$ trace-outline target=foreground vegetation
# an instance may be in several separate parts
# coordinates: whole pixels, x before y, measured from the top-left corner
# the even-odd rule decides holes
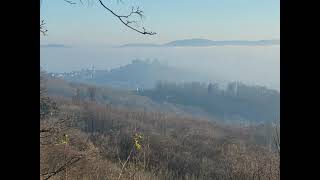
[[[209,121],[161,113],[131,110],[98,103],[95,99],[92,90],[88,89],[90,100],[85,100],[75,96],[74,98],[60,97],[49,98],[45,93],[45,84],[42,80],[40,92],[40,121],[41,127],[40,131],[41,171],[40,178],[45,179],[156,179],[247,179],[280,179],[279,159],[280,155],[280,138],[276,129],[272,123],[256,126],[249,126],[243,127],[226,125]]]

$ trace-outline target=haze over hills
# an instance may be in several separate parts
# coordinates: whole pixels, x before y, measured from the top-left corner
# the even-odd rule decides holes
[[[139,47],[115,48],[103,46],[95,47],[89,46],[83,46],[72,45],[71,48],[65,48],[49,47],[41,48],[41,65],[47,72],[57,72],[62,73],[67,72],[78,71],[82,69],[91,69],[92,66],[102,70],[109,69],[114,69],[131,63],[132,59],[152,59],[156,58],[168,64],[172,67],[194,72],[197,74],[201,73],[213,78],[219,78],[230,81],[239,81],[251,84],[257,84],[273,88],[280,89],[280,45],[268,46],[202,46],[192,47],[188,46],[182,47],[157,47],[153,48],[149,47]]]
[[[234,40],[216,41],[205,39],[186,39],[182,40],[178,40],[172,41],[164,44],[160,44],[140,43],[134,43],[126,44],[118,47],[189,47],[194,47],[215,46],[226,46],[230,45],[237,46],[259,46],[274,45],[278,45],[280,44],[280,40],[259,40],[255,41],[245,40]]]
[[[116,89],[109,85],[99,86],[81,83],[77,81],[68,82],[62,79],[68,79],[61,76],[53,77],[48,74],[46,85],[50,96],[59,96],[71,98],[75,97],[78,90],[81,97],[85,99],[89,99],[88,90],[89,87],[96,87],[95,100],[100,103],[112,105],[116,107],[121,107],[151,112],[156,112],[171,113],[182,116],[191,116],[200,118],[220,120],[224,122],[266,122],[276,120],[279,116],[279,109],[280,93],[274,90],[258,86],[250,86],[240,83],[229,83],[226,89],[221,89],[217,83],[209,84],[194,82],[177,83],[173,82],[157,82],[156,87],[148,89],[139,88],[135,90],[129,90],[118,86]]]
[[[59,77],[67,81],[72,82],[88,83],[89,84],[101,86],[109,86],[114,88],[118,88],[128,90],[136,90],[137,88],[148,89],[153,88],[158,81],[182,82],[193,81],[204,82],[213,81],[219,81],[215,79],[211,79],[207,76],[199,73],[195,73],[163,64],[156,60],[150,61],[137,60],[133,60],[130,64],[109,70],[100,70],[90,69],[65,73],[50,73],[51,76],[55,77]]]
[[[49,73],[49,77],[62,79],[66,81],[78,84],[88,84],[85,86],[96,86],[108,89],[101,92],[101,102],[107,101],[126,106],[131,103],[130,108],[136,107],[137,108],[150,109],[151,111],[174,112],[178,114],[190,114],[203,117],[213,117],[225,120],[233,120],[261,122],[274,120],[278,118],[279,112],[279,101],[280,93],[276,90],[271,89],[261,86],[244,84],[240,82],[226,82],[222,84],[218,81],[201,75],[196,73],[192,73],[163,64],[156,60],[152,61],[133,60],[132,63],[110,70],[100,70],[90,69],[65,73]],[[75,90],[66,91],[66,89],[73,89],[74,87],[55,89],[55,87],[59,87],[58,82],[48,90],[56,92],[61,95],[67,93],[70,98]],[[71,85],[63,85],[67,87]],[[108,93],[108,97],[104,93]],[[83,91],[85,93],[85,87]]]

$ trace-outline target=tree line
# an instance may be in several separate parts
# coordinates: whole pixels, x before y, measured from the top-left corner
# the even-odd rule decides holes
[[[252,86],[237,82],[228,83],[225,88],[219,87],[219,84],[215,83],[209,83],[209,84],[197,82],[178,83],[158,81],[154,89],[141,91],[136,92],[140,95],[147,96],[158,102],[168,102],[178,104],[200,107],[216,117],[223,119],[242,119],[257,122],[273,121],[279,119],[280,111],[280,92],[261,86]]]

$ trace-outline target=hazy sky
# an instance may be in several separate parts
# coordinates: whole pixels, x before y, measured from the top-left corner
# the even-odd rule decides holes
[[[229,80],[240,80],[245,82],[262,84],[279,89],[280,83],[280,46],[235,47],[229,46],[224,47],[182,48],[113,48],[109,45],[120,45],[128,43],[164,43],[180,39],[201,38],[215,40],[247,40],[280,39],[280,0],[145,0],[123,0],[123,4],[115,0],[104,0],[105,4],[121,14],[129,13],[132,6],[140,6],[146,16],[143,22],[147,29],[159,33],[153,36],[147,36],[139,34],[125,27],[120,21],[101,6],[97,0],[90,0],[91,3],[71,5],[62,0],[42,0],[41,11],[41,17],[45,20],[48,31],[48,36],[41,36],[41,44],[53,43],[69,45],[71,48],[41,48],[41,64],[47,71],[56,72],[72,71],[94,66],[98,69],[108,69],[124,65],[136,58],[144,59],[149,58],[157,58],[161,61],[167,61],[169,65],[181,67],[208,74],[213,77],[219,76]]]
[[[42,0],[41,11],[41,16],[46,22],[46,26],[49,30],[47,36],[41,38],[41,43],[59,43],[72,45],[87,44],[118,44],[138,42],[159,43],[180,39],[197,38],[202,38],[214,40],[233,40],[244,39],[248,40],[271,39],[280,39],[280,4],[279,0],[151,0],[122,0],[123,4],[117,0],[104,0],[105,4],[109,6],[120,14],[125,14],[129,12],[132,6],[139,6],[144,11],[146,18],[142,21],[147,29],[159,33],[155,36],[146,36],[138,34],[123,25],[113,16],[101,6],[97,0],[91,0],[90,4],[85,3],[83,4],[70,5],[63,0]],[[78,2],[78,0],[73,1]]]

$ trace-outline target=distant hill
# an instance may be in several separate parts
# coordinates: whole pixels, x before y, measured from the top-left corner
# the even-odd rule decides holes
[[[265,122],[275,120],[279,118],[280,110],[280,93],[274,90],[256,86],[249,86],[242,84],[230,83],[227,89],[220,89],[216,86],[212,86],[211,91],[205,84],[195,83],[178,84],[172,83],[159,82],[156,88],[148,90],[131,91],[125,90],[115,89],[111,87],[100,87],[96,86],[95,98],[98,103],[111,105],[115,107],[126,108],[133,110],[152,112],[162,112],[181,116],[201,118],[226,122]],[[74,98],[78,89],[79,95],[82,100],[89,100],[88,88],[92,85],[80,83],[70,83],[58,78],[48,76],[46,84],[48,95],[52,97],[61,97]]]
[[[274,121],[280,118],[280,92],[261,86],[254,86],[248,85],[238,82],[230,82],[226,89],[221,89],[218,84],[210,84],[208,85],[194,82],[181,84],[175,83],[167,83],[159,82],[155,88],[151,90],[139,91],[138,94],[142,96],[146,96],[157,102],[168,102],[172,104],[178,105],[198,107],[216,118],[222,119],[226,121],[248,121],[259,122]]]
[[[140,111],[155,112],[160,112],[178,115],[182,116],[204,118],[211,119],[213,118],[209,114],[197,107],[180,105],[176,105],[166,102],[161,103],[154,101],[150,98],[145,96],[141,96],[137,94],[133,91],[122,90],[116,89],[109,87],[100,87],[96,86],[96,101],[101,104],[111,105],[114,107]],[[47,92],[50,97],[58,97],[73,98],[76,94],[77,88],[79,91],[81,100],[89,100],[88,89],[91,85],[80,83],[74,83],[68,82],[59,78],[51,77],[48,75],[46,75],[46,84]]]
[[[137,88],[148,89],[153,88],[157,81],[183,82],[188,81],[198,81],[202,82],[209,81],[209,78],[205,75],[194,73],[162,64],[156,60],[152,61],[133,60],[132,63],[121,67],[109,70],[99,70],[89,69],[80,71],[76,71],[68,73],[49,73],[53,77],[58,77],[70,82],[86,83],[89,84],[101,86],[108,86],[110,87],[128,90],[136,90]]]
[[[239,46],[261,46],[272,45],[276,45],[280,44],[280,40],[259,40],[255,41],[243,40],[236,40],[220,41],[216,41],[205,39],[187,39],[183,40],[177,40],[173,41],[163,44],[146,44],[142,43],[126,44],[119,47],[189,47],[196,47],[215,46],[226,46],[230,45]]]
[[[90,69],[66,73],[48,73],[51,80],[48,86],[48,90],[51,95],[57,95],[71,97],[75,95],[76,89],[80,89],[83,97],[88,98],[87,90],[90,85],[98,86],[97,101],[104,104],[111,104],[128,108],[136,108],[141,110],[167,112],[178,114],[192,114],[193,116],[208,117],[211,119],[221,119],[225,121],[247,121],[260,122],[273,121],[279,118],[280,103],[280,93],[275,90],[269,89],[265,87],[248,85],[238,82],[229,82],[226,87],[221,87],[220,83],[216,81],[208,79],[200,75],[164,65],[157,61],[147,61],[135,60],[131,63],[121,67],[109,70],[98,70]]]

